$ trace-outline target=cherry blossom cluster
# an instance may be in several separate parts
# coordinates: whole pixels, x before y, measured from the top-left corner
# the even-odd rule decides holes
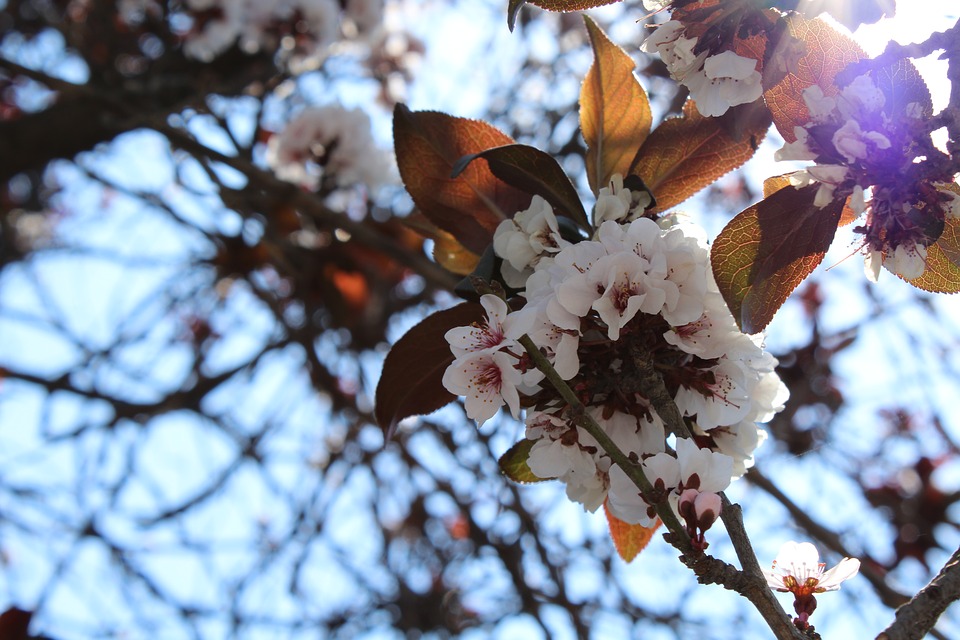
[[[348,109],[336,104],[308,108],[292,119],[280,133],[269,140],[266,155],[267,162],[280,178],[313,190],[323,187],[347,187],[362,183],[371,191],[396,179],[391,155],[376,146],[372,136],[370,118],[360,109]]]
[[[671,20],[659,26],[644,42],[641,48],[646,52],[659,54],[673,79],[687,87],[701,114],[705,116],[720,116],[733,106],[752,102],[760,98],[763,91],[757,59],[742,56],[728,48],[715,51],[711,48],[700,46],[700,38],[690,36],[683,21]]]
[[[536,195],[529,208],[501,224],[495,233],[494,250],[503,261],[503,277],[509,286],[522,290],[512,311],[505,301],[491,294],[481,298],[487,321],[477,325],[452,329],[446,336],[455,359],[442,378],[447,390],[465,397],[467,415],[482,424],[506,404],[515,418],[525,409],[526,438],[533,441],[527,464],[535,476],[563,480],[569,497],[592,512],[602,504],[616,517],[631,524],[652,525],[657,503],[669,503],[700,536],[720,512],[719,491],[745,472],[765,434],[756,427],[782,409],[788,392],[773,370],[778,361],[762,349],[762,337],[741,334],[713,282],[702,232],[692,226],[658,223],[643,214],[650,196],[626,188],[618,175],[600,193],[594,212],[594,237],[575,242],[563,237],[551,205]],[[624,453],[639,464],[655,490],[643,497],[635,484],[577,421],[577,415],[533,364],[517,339],[526,334],[586,407],[588,413]],[[694,438],[677,437],[671,450],[664,423],[645,393],[651,372],[661,377]]]
[[[193,22],[193,28],[185,35],[184,51],[187,55],[207,62],[237,43],[246,50],[253,51],[295,48],[308,55],[322,51],[341,35],[341,12],[347,26],[343,31],[357,34],[368,33],[382,22],[383,0],[346,0],[345,4],[337,0],[186,0],[185,7]]]
[[[811,117],[809,123],[794,128],[794,141],[786,143],[776,154],[776,160],[815,161],[814,165],[790,175],[790,182],[795,186],[818,185],[814,206],[823,207],[838,200],[845,200],[856,215],[867,213],[866,224],[856,229],[865,235],[866,273],[875,282],[881,266],[907,279],[917,278],[924,273],[928,246],[939,237],[945,218],[960,215],[956,194],[946,188],[923,188],[927,182],[916,174],[922,169],[916,161],[916,141],[922,139],[927,113],[919,102],[908,102],[900,113],[887,108],[885,95],[868,75],[860,75],[835,95],[827,95],[817,84],[807,88],[801,94]]]

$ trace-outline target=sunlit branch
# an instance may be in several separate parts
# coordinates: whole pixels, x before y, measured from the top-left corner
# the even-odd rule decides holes
[[[926,636],[949,605],[960,599],[960,548],[954,553],[935,578],[909,601],[897,610],[894,622],[877,636],[878,640],[918,640]]]

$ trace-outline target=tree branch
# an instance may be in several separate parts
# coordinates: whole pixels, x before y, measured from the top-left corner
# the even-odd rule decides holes
[[[910,640],[923,638],[930,632],[940,616],[950,604],[960,599],[960,548],[957,549],[936,577],[907,603],[897,610],[894,621],[882,632],[877,636],[877,640]]]

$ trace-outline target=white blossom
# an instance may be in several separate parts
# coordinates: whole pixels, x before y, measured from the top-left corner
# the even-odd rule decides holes
[[[703,116],[721,116],[732,106],[750,103],[760,98],[763,92],[760,73],[756,70],[757,63],[755,59],[743,57],[730,50],[726,50],[716,55],[708,57],[704,60],[703,73],[692,76],[687,83],[699,111]]]
[[[728,49],[710,56],[708,51],[694,52],[698,39],[685,37],[686,28],[681,22],[673,20],[661,25],[646,39],[641,48],[648,53],[659,53],[672,78],[687,87],[700,113],[706,116],[720,116],[732,106],[752,102],[760,98],[763,92],[760,73],[757,69],[757,60],[742,56]]]
[[[372,138],[370,118],[362,111],[331,104],[306,109],[288,123],[285,129],[269,141],[266,156],[267,162],[280,178],[313,189],[319,188],[321,177],[330,176],[335,184],[341,187],[363,184],[372,190],[395,180],[392,156],[377,147]]]
[[[883,258],[883,266],[893,273],[901,276],[905,279],[910,280],[920,277],[923,273],[926,267],[927,248],[917,243],[904,243],[897,246],[892,252],[888,252]]]
[[[649,516],[650,507],[641,496],[640,490],[636,485],[619,466],[614,465],[609,471],[609,489],[607,499],[607,508],[613,516],[629,524],[636,524],[647,527],[652,526],[654,519]]]
[[[643,215],[645,210],[652,202],[650,195],[645,191],[633,191],[624,188],[623,177],[619,174],[614,174],[611,178],[608,186],[600,189],[593,213],[594,226],[598,227],[607,220],[624,223],[629,222]]]
[[[544,256],[558,252],[571,244],[561,237],[557,220],[550,204],[539,195],[534,195],[528,208],[515,214],[513,218],[502,221],[495,230],[493,244],[495,253],[504,260],[501,271],[507,285],[516,288],[521,288]]]
[[[603,502],[607,494],[607,488],[604,478],[598,474],[597,465],[592,455],[581,448],[576,442],[568,444],[564,441],[545,438],[537,441],[531,449],[527,462],[529,469],[537,476],[543,478],[556,478],[566,483],[567,494],[570,499],[580,503],[589,511],[595,511]]]
[[[687,489],[693,488],[703,492],[720,492],[728,487],[732,477],[733,461],[730,456],[700,447],[690,438],[677,438],[676,449],[680,481],[678,486]]]
[[[519,394],[516,387],[521,381],[520,372],[514,367],[515,359],[510,355],[501,351],[484,350],[475,352],[470,352],[454,361],[445,371],[442,380],[443,386],[453,394],[465,396],[465,408],[468,417],[476,421],[481,425],[495,414],[504,403],[508,405],[514,418],[519,417]]]
[[[525,333],[523,324],[518,325],[518,316],[514,315],[508,317],[508,308],[506,302],[496,295],[486,294],[480,297],[480,302],[484,309],[487,320],[482,324],[453,328],[446,333],[445,337],[455,357],[458,358],[470,352],[475,352],[490,349],[497,350],[503,347],[515,344],[516,339]],[[521,324],[523,317],[519,317]]]
[[[775,152],[774,159],[777,161],[810,161],[815,160],[818,154],[808,146],[809,134],[805,128],[800,126],[795,126],[794,131],[795,141],[791,142],[785,143],[783,147]]]
[[[832,142],[837,151],[849,162],[853,163],[868,157],[872,150],[887,149],[891,146],[890,140],[884,135],[875,131],[862,131],[859,121],[850,119],[833,134]]]
[[[822,208],[834,200],[834,190],[847,179],[849,169],[842,165],[821,165],[817,164],[801,171],[796,172],[790,176],[789,181],[794,187],[802,187],[816,182],[820,183],[814,202],[815,206]]]
[[[820,562],[819,554],[815,546],[807,542],[799,543],[791,541],[784,544],[773,563],[772,570],[763,570],[768,586],[775,591],[791,592],[798,596],[835,590],[840,588],[841,583],[855,576],[859,572],[860,561],[854,558],[844,558],[834,567],[824,572],[825,563]]]

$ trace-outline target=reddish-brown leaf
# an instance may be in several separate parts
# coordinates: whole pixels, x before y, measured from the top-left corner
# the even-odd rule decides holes
[[[770,177],[764,180],[763,187],[763,195],[765,199],[777,191],[785,187],[790,186],[789,178],[790,174],[782,174],[782,175]],[[860,216],[849,206],[850,198],[848,197],[845,201],[838,226],[845,226],[855,221]]]
[[[12,607],[0,614],[0,640],[29,640],[30,637],[28,632],[30,623],[33,613],[16,607]]]
[[[655,211],[663,211],[679,204],[730,171],[740,166],[753,156],[770,123],[769,116],[765,111],[755,112],[747,125],[738,125],[739,137],[731,133],[731,123],[727,117],[737,117],[733,110],[723,117],[711,118],[701,116],[692,100],[684,105],[682,116],[665,120],[645,140],[632,164],[630,173],[639,176],[658,200]]]
[[[944,229],[940,237],[935,243],[928,247],[925,272],[918,278],[907,281],[912,285],[923,290],[938,293],[960,293],[960,220],[948,217],[945,221]]]
[[[631,562],[648,544],[656,531],[662,523],[658,518],[652,527],[644,527],[640,525],[629,524],[617,518],[611,514],[605,502],[604,509],[607,518],[612,539],[619,555],[625,562]]]
[[[527,462],[532,448],[537,440],[522,439],[501,456],[498,463],[501,472],[511,480],[520,483],[535,483],[549,480],[554,478],[541,478],[535,475],[530,469]]]
[[[444,335],[448,330],[484,320],[484,311],[480,304],[467,302],[432,314],[411,329],[395,343],[386,357],[375,395],[375,416],[387,439],[392,436],[399,421],[409,416],[426,414],[439,409],[456,398],[442,386],[442,377],[447,367],[454,359]]]
[[[585,78],[580,95],[580,126],[588,148],[585,160],[589,185],[595,194],[608,183],[611,176],[616,173],[626,176],[637,151],[649,134],[652,121],[651,109],[646,94],[633,73],[635,63],[625,51],[613,43],[593,20],[584,16],[594,53],[594,61]]]
[[[499,222],[530,205],[530,195],[499,180],[484,163],[474,163],[456,178],[451,178],[451,171],[460,157],[515,142],[511,138],[490,125],[479,121],[455,117],[437,112],[412,112],[403,105],[398,105],[393,114],[394,141],[398,165],[404,184],[417,206],[432,223],[451,234],[465,247],[478,255],[491,243],[494,232]]]
[[[848,64],[864,58],[865,54],[853,40],[822,20],[808,20],[798,16],[791,16],[789,33],[807,48],[793,69],[778,83],[765,92],[764,98],[773,116],[773,122],[783,138],[789,142],[795,141],[794,127],[804,125],[810,121],[810,116],[802,95],[803,89],[818,84],[826,95],[835,95],[839,90],[834,84],[834,77]]]
[[[529,195],[540,195],[554,207],[557,215],[570,218],[585,230],[590,228],[585,211],[574,186],[557,161],[550,155],[534,147],[520,144],[512,144],[485,150],[478,153],[465,156],[457,161],[450,177],[458,177],[476,158],[483,158],[487,163],[491,172],[503,182],[519,189]]]
[[[713,272],[718,286],[739,327],[746,333],[757,333],[766,326],[789,295],[814,269],[822,260],[834,237],[843,207],[843,201],[834,201],[822,209],[813,205],[818,185],[811,185],[803,188],[785,187],[740,213],[723,229],[714,242],[711,254]]]

